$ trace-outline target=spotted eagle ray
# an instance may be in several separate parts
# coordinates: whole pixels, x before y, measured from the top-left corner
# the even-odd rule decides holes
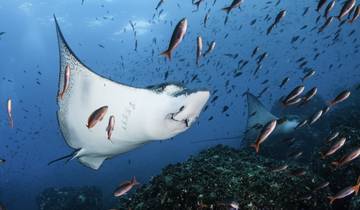
[[[198,117],[208,100],[210,95],[209,91],[203,90],[191,91],[179,85],[173,84],[162,84],[144,88],[138,88],[129,86],[112,81],[97,74],[80,61],[69,47],[65,40],[55,16],[54,15],[58,40],[60,61],[59,91],[61,95],[57,100],[59,108],[57,115],[61,132],[67,144],[75,150],[72,154],[62,157],[50,162],[49,164],[67,158],[76,158],[83,164],[93,169],[99,169],[103,161],[136,148],[154,140],[163,140],[171,138],[187,130]],[[94,111],[103,106],[108,107],[103,119],[90,129],[86,126],[89,117]],[[108,140],[107,127],[110,116],[114,116],[116,120],[112,134],[111,141]]]
[[[282,118],[278,118],[265,108],[265,106],[259,101],[257,97],[252,94],[248,92],[246,94],[247,98],[248,110],[248,115],[246,135],[246,139],[250,140],[254,140],[254,137],[260,133],[261,127],[268,123],[269,121],[273,120],[277,120],[278,124],[274,130],[274,134],[289,133],[294,131],[296,127],[299,123],[299,117],[294,115],[285,116]]]
[[[294,131],[296,127],[300,122],[299,116],[295,115],[287,115],[282,118],[278,118],[265,108],[265,107],[258,99],[258,98],[249,92],[246,92],[247,99],[248,113],[247,126],[245,131],[243,135],[238,135],[227,137],[223,137],[204,139],[193,141],[191,142],[195,143],[199,143],[212,141],[231,140],[240,140],[244,138],[246,142],[244,143],[247,144],[252,143],[260,132],[262,127],[272,120],[277,120],[278,124],[273,132],[275,135],[280,134],[285,134],[290,133]],[[244,144],[242,141],[242,145]]]

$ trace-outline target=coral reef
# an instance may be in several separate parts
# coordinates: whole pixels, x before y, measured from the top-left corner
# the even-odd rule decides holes
[[[229,209],[230,202],[235,202],[239,204],[240,209],[249,209],[253,210],[262,209],[329,209],[328,201],[326,197],[329,191],[325,188],[314,193],[312,191],[318,184],[324,181],[312,173],[307,167],[296,164],[290,164],[286,170],[278,172],[271,171],[271,169],[285,163],[255,155],[254,151],[248,149],[236,150],[220,145],[204,151],[181,164],[170,165],[163,169],[162,173],[151,180],[149,184],[143,186],[132,196],[128,198],[120,198],[120,209],[186,209]],[[306,173],[301,175],[303,169]]]
[[[102,210],[102,192],[98,188],[94,187],[84,187],[80,188],[68,187],[63,188],[50,188],[46,189],[38,196],[37,200],[40,210]]]

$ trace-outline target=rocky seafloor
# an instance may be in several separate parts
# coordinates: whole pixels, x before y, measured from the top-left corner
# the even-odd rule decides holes
[[[326,195],[330,194],[327,188],[312,194],[312,190],[325,180],[312,173],[308,167],[289,163],[288,170],[277,172],[272,172],[272,169],[284,164],[286,162],[275,161],[259,156],[254,155],[254,151],[245,149],[239,151],[225,146],[219,145],[202,152],[198,155],[191,158],[183,163],[179,163],[174,165],[170,165],[163,169],[162,173],[151,180],[149,184],[143,186],[129,198],[121,198],[119,209],[225,209],[229,209],[230,202],[238,202],[240,209],[251,209],[253,210],[262,209],[330,209]],[[306,175],[298,176],[303,170],[306,171]]]

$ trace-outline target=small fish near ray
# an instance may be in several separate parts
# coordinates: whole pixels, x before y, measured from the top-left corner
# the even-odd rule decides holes
[[[59,109],[57,113],[59,126],[65,140],[69,146],[76,150],[71,154],[50,162],[49,164],[69,157],[76,158],[83,164],[93,169],[99,169],[103,161],[136,148],[148,142],[155,140],[163,140],[171,138],[187,130],[199,116],[209,98],[210,94],[208,90],[191,90],[172,84],[164,84],[143,88],[132,87],[112,81],[99,75],[83,64],[68,46],[60,29],[55,16],[54,15],[58,39],[60,60],[59,91],[65,90],[62,98],[56,97]],[[66,69],[70,69],[71,75],[66,88],[63,89]],[[100,111],[101,116],[95,115],[91,116],[94,111],[105,106],[107,110]],[[107,119],[119,119],[117,124]]]
[[[184,18],[180,20],[176,26],[171,37],[171,39],[169,43],[168,48],[160,54],[171,60],[172,56],[172,53],[178,46],[182,41],[184,37],[187,30],[188,23],[186,18]]]

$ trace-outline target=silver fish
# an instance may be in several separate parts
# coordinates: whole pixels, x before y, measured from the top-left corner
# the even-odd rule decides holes
[[[319,3],[318,3],[316,11],[319,12],[321,9],[325,4],[327,0],[319,0]]]
[[[243,0],[233,0],[233,1],[230,6],[222,8],[222,10],[226,12],[226,13],[230,13],[232,9],[239,7],[241,4],[242,2],[243,4]]]
[[[324,17],[327,18],[328,18],[328,17],[330,13],[334,7],[336,2],[336,0],[334,0],[330,2],[327,6],[324,13]]]
[[[318,110],[320,111],[315,112],[311,117],[309,121],[309,125],[311,125],[315,123],[315,122],[319,120],[323,113],[323,110]]]
[[[351,20],[349,20],[349,23],[353,23],[360,15],[360,5],[358,5],[355,10],[354,14]]]
[[[308,120],[304,120],[300,122],[296,127],[296,129],[304,127],[308,122]]]
[[[356,4],[356,0],[347,0],[343,6],[338,16],[336,17],[340,20],[350,12],[355,5]]]
[[[302,79],[302,83],[303,82],[307,79],[313,76],[313,74],[314,76],[316,72],[313,70],[309,70],[311,71],[308,71]]]
[[[321,153],[322,159],[324,159],[329,156],[333,154],[341,148],[345,144],[346,140],[346,138],[344,137],[342,138],[335,143],[326,153]]]
[[[10,97],[7,102],[7,111],[9,123],[10,128],[13,128],[14,126],[13,118],[12,113],[12,101]]]
[[[315,192],[328,186],[329,186],[330,183],[329,182],[325,182],[323,183],[322,183],[313,189],[312,191]]]
[[[302,99],[302,103],[299,105],[303,105],[309,102],[317,93],[318,89],[315,87],[313,87],[313,88],[309,90],[309,91],[305,93]]]
[[[203,57],[205,57],[205,56],[213,51],[216,45],[216,42],[214,41],[212,41],[208,47],[207,51],[203,54]]]
[[[335,132],[331,134],[326,140],[327,143],[331,142],[333,140],[338,137],[340,133],[339,132]]]
[[[302,98],[295,98],[284,102],[285,107],[286,106],[289,106],[299,104],[302,100]]]
[[[332,106],[345,100],[350,96],[351,92],[346,90],[344,91],[343,91],[336,96],[331,102],[330,100],[330,105]]]
[[[285,98],[283,101],[284,104],[286,104],[286,102],[290,101],[296,98],[304,91],[305,87],[302,85],[295,87]]]
[[[196,59],[196,63],[197,67],[199,65],[199,61],[202,54],[202,50],[203,46],[202,42],[202,38],[203,37],[199,36],[197,38],[197,44]]]
[[[327,18],[324,24],[320,27],[318,33],[319,31],[319,33],[324,31],[326,27],[327,27],[331,24],[334,19],[334,17],[330,17],[328,18]]]

